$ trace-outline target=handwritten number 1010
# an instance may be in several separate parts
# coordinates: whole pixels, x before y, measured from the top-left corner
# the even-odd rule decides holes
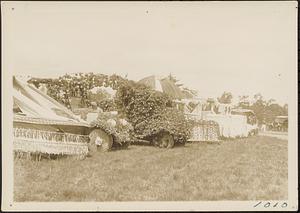
[[[278,206],[279,202],[276,202],[274,205],[269,202],[267,202],[264,204],[260,201],[261,202],[259,202],[253,206],[255,207],[259,207],[257,206],[263,205],[263,207],[267,208],[270,207],[279,207],[283,208],[287,207],[287,203],[285,202],[280,205],[279,204]]]

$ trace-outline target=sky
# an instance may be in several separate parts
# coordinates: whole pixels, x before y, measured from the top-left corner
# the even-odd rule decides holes
[[[201,97],[218,97],[225,91],[231,92],[236,99],[240,95],[253,95],[259,92],[267,99],[273,98],[280,104],[287,103],[295,78],[297,58],[296,31],[296,2],[178,2],[174,3],[168,2],[155,3],[151,2],[88,2],[5,2],[3,14],[4,44],[5,62],[10,72],[17,75],[28,75],[36,77],[57,77],[66,73],[87,72],[126,75],[130,79],[137,80],[150,75],[165,76],[171,73],[186,86],[192,89],[198,90]]]

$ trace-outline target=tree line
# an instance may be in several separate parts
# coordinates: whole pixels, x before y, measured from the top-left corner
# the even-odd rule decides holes
[[[272,98],[268,99],[264,98],[262,94],[258,93],[253,96],[253,101],[248,101],[251,97],[248,95],[238,96],[239,100],[237,106],[244,109],[248,109],[253,110],[257,117],[259,125],[260,124],[264,124],[273,123],[277,115],[278,116],[287,116],[288,114],[288,104],[281,105],[277,103],[276,104],[276,100]],[[219,102],[222,103],[228,104],[232,103],[232,99],[233,97],[232,93],[228,92],[224,92],[218,99]]]

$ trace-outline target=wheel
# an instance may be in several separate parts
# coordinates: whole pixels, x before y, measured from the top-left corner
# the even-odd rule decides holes
[[[150,142],[150,145],[153,146],[159,146],[160,144],[158,137],[159,136],[154,136]]]
[[[89,148],[92,153],[97,151],[99,150],[105,152],[109,151],[111,149],[113,142],[113,137],[104,131],[100,129],[94,129],[89,135],[90,141],[89,145],[90,144]]]
[[[174,146],[174,140],[172,136],[173,135],[171,135],[168,133],[163,133],[159,140],[160,147],[165,148],[173,148]]]

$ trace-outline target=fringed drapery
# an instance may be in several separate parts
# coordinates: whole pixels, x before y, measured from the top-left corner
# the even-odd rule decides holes
[[[14,149],[18,151],[31,152],[38,152],[50,154],[88,154],[88,148],[87,144],[89,139],[88,136],[75,134],[54,132],[41,130],[21,128],[14,128],[13,132],[14,138]]]

